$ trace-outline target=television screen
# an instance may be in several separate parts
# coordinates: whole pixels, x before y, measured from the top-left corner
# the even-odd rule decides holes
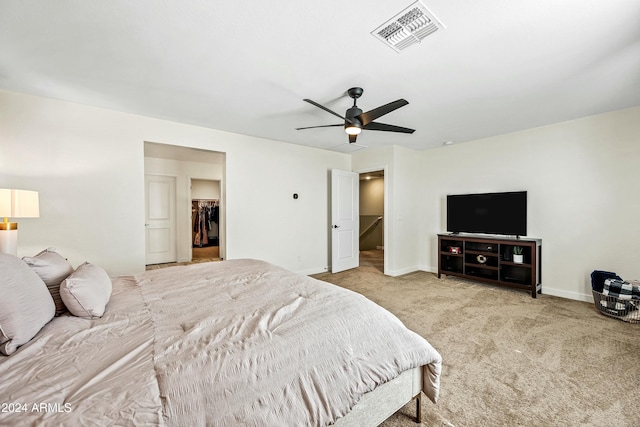
[[[527,232],[527,191],[510,192],[475,194],[447,195],[447,231],[456,233],[461,232],[495,234],[525,236]]]

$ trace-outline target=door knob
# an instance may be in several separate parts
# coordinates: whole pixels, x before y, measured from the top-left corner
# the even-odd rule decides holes
[[[333,225],[334,230],[335,228],[339,228],[339,225]]]

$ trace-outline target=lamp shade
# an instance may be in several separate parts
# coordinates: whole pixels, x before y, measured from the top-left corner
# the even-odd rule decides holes
[[[0,189],[0,217],[11,218],[22,218],[39,217],[39,199],[37,191],[10,189]]]

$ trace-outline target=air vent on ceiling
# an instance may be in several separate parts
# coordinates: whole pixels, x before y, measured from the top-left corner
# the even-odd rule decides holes
[[[373,31],[371,34],[393,49],[398,52],[420,41],[439,30],[446,28],[444,24],[430,12],[428,8],[419,1],[417,1],[386,22]]]

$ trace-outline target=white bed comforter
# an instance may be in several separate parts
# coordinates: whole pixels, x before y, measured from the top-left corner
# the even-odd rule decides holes
[[[63,410],[55,412],[0,413],[0,422],[19,420],[21,425],[42,423],[74,425],[143,425],[164,424],[172,426],[237,425],[326,425],[345,415],[364,393],[414,367],[426,365],[423,389],[433,401],[437,400],[441,357],[426,340],[405,328],[396,317],[359,294],[255,260],[235,260],[148,271],[133,278],[114,279],[114,294],[103,319],[91,321],[68,317],[55,319],[41,331],[40,336],[13,355],[0,361],[0,402],[59,403]]]
[[[149,426],[162,424],[162,409],[153,363],[153,327],[150,314],[143,304],[139,288],[132,278],[121,278],[114,281],[113,293],[104,315],[101,319],[90,320],[69,316],[56,317],[44,327],[34,339],[10,356],[0,356],[0,426]]]

